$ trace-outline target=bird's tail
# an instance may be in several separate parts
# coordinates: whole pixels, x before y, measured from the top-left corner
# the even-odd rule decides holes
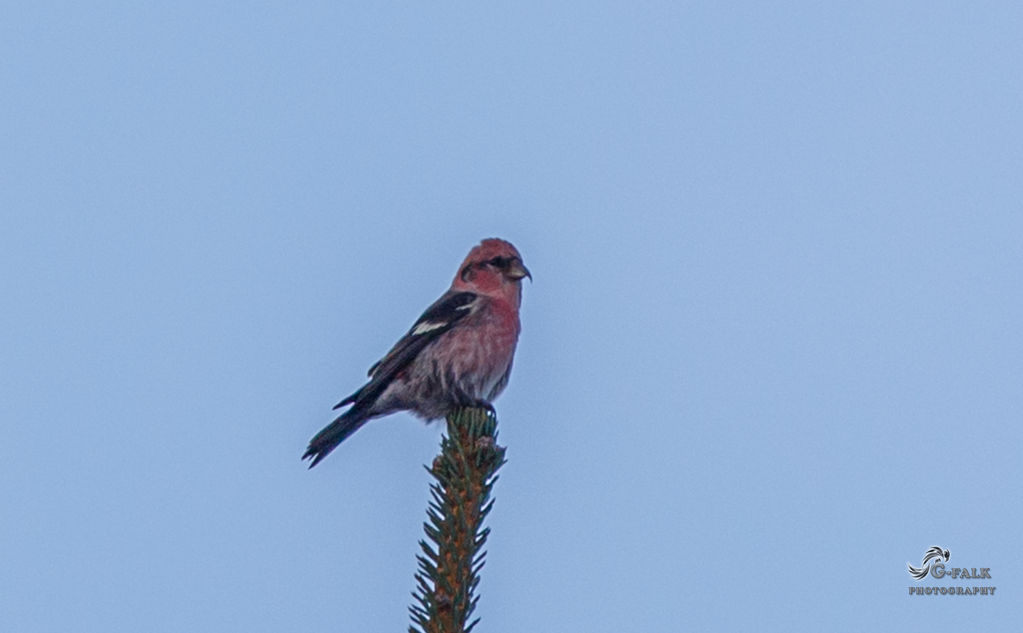
[[[308,447],[302,459],[312,459],[309,469],[315,466],[340,444],[344,440],[364,425],[372,417],[366,415],[357,405],[345,412],[324,428],[311,439]]]

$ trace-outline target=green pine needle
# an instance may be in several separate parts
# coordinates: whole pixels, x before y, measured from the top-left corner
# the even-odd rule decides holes
[[[490,495],[497,478],[494,473],[504,464],[505,448],[497,445],[497,421],[492,411],[482,408],[462,408],[447,416],[448,432],[441,442],[441,453],[427,469],[436,480],[430,487],[431,498],[427,511],[428,521],[423,525],[427,540],[420,540],[421,555],[417,556],[419,570],[415,576],[417,588],[413,594],[415,604],[409,607],[411,620],[410,633],[468,633],[479,621],[479,617],[468,623],[479,599],[476,592],[485,558],[484,546],[490,529],[481,527],[494,502]]]

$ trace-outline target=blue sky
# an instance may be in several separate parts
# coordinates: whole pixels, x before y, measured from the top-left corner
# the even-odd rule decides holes
[[[510,387],[496,403],[509,460],[498,483],[480,605],[481,631],[1009,630],[1017,624],[1022,583],[1023,307],[1019,274],[1023,269],[1023,9],[1016,3],[783,3],[315,3],[280,5],[178,3],[166,8],[108,2],[9,7],[0,21],[0,418],[0,631],[403,631],[428,491],[427,464],[437,450],[440,430],[401,414],[368,425],[310,473],[299,460],[309,437],[332,418],[330,409],[447,286],[465,252],[482,237],[501,236],[516,243],[536,279],[524,291],[523,330]],[[909,597],[906,566],[934,544],[950,549],[949,567],[990,567],[995,596]]]

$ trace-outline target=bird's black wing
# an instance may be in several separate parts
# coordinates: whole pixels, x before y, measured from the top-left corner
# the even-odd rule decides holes
[[[452,328],[456,323],[472,312],[477,304],[478,295],[471,292],[463,292],[449,291],[443,295],[423,313],[406,334],[391,349],[384,357],[370,368],[368,374],[371,380],[360,389],[337,404],[334,409],[360,401],[371,401],[430,343]]]

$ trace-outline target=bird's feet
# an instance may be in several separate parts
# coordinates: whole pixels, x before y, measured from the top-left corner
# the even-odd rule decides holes
[[[485,409],[491,417],[496,417],[496,411],[493,405],[489,402],[482,399],[478,399],[473,401],[470,406],[476,408]]]

